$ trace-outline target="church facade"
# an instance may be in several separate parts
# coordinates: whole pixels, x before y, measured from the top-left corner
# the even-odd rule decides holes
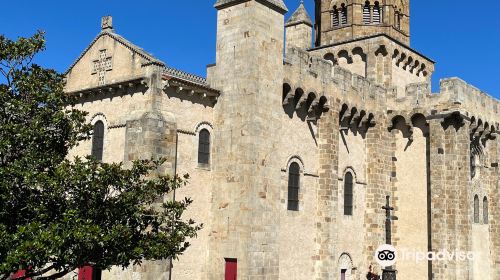
[[[303,4],[285,21],[288,10],[282,0],[217,0],[217,32],[216,63],[208,66],[206,78],[172,68],[115,32],[111,17],[103,17],[101,31],[67,72],[66,92],[80,97],[76,107],[89,112],[89,120],[95,127],[92,141],[84,142],[72,151],[71,156],[92,154],[105,162],[125,162],[142,158],[165,157],[167,174],[190,174],[190,184],[177,192],[176,197],[191,197],[194,201],[185,216],[205,225],[187,252],[170,266],[168,261],[148,262],[141,266],[102,272],[102,279],[185,280],[189,279],[298,280],[365,279],[368,273],[382,275],[382,268],[375,256],[377,248],[387,242],[386,203],[393,208],[390,239],[397,252],[395,268],[398,279],[500,279],[500,186],[499,101],[458,78],[443,79],[438,93],[430,92],[434,61],[410,47],[410,0],[316,0],[315,21],[311,20]]]

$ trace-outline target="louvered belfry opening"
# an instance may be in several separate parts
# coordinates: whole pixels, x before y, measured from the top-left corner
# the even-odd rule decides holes
[[[104,132],[104,123],[101,121],[97,121],[94,125],[92,139],[92,149],[91,156],[97,160],[102,162],[103,156]]]
[[[366,24],[370,24],[371,22],[371,13],[370,2],[368,1],[366,1],[364,6],[363,7],[363,23]]]
[[[340,12],[341,16],[340,15],[341,19],[341,24],[343,25],[347,25],[348,22],[347,17],[347,8],[344,3],[343,5],[342,3]]]
[[[379,3],[380,2],[375,2],[375,4],[373,8],[373,12],[372,23],[375,24],[379,24],[383,21],[381,21],[382,18],[381,13],[381,9]]]
[[[336,6],[333,7],[332,14],[332,27],[335,27],[344,26],[348,24],[347,11],[347,6],[346,8],[345,4],[342,4],[340,8],[339,8]]]
[[[336,6],[333,7],[332,16],[332,27],[338,27],[340,25],[339,12]]]

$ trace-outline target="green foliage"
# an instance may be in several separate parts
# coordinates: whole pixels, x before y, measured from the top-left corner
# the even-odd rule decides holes
[[[28,274],[20,279],[37,276],[41,279],[56,279],[83,265],[89,264],[102,269],[109,269],[112,265],[125,267],[147,260],[174,258],[183,253],[189,245],[186,239],[195,237],[201,226],[191,221],[182,221],[182,214],[191,203],[191,199],[163,202],[165,195],[186,184],[188,177],[176,178],[165,176],[149,176],[163,164],[162,160],[135,161],[130,168],[124,168],[122,164],[108,164],[99,162],[89,157],[67,160],[68,152],[82,140],[89,139],[92,127],[85,122],[86,112],[71,109],[74,100],[63,92],[64,77],[53,70],[45,69],[32,63],[35,54],[45,49],[44,34],[40,32],[30,38],[20,38],[15,42],[0,35],[0,71],[6,83],[0,84],[0,279],[6,279],[19,269],[29,268]]]

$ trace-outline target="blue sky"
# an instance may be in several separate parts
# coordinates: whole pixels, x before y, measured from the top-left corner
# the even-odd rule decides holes
[[[37,63],[64,72],[99,32],[101,16],[111,14],[114,19],[114,27],[117,32],[173,67],[205,76],[205,65],[215,62],[216,11],[213,7],[214,0],[177,1],[173,0],[145,0],[141,1],[119,0],[75,0],[71,1],[53,0],[4,1],[0,21],[0,33],[12,38],[31,35],[38,29],[46,31],[47,50],[37,58]],[[436,71],[433,77],[433,91],[439,91],[439,78],[458,76],[500,100],[500,25],[497,12],[500,8],[500,1],[492,0],[473,2],[462,0],[411,0],[411,47],[436,61]],[[290,11],[287,18],[298,5],[301,0],[285,0]],[[305,0],[309,13],[313,15],[313,0]]]

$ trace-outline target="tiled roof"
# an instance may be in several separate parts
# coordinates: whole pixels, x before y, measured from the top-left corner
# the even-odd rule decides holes
[[[203,77],[188,73],[181,70],[166,66],[163,71],[163,74],[179,79],[183,80],[199,85],[203,87],[210,87],[207,82],[205,78]]]

